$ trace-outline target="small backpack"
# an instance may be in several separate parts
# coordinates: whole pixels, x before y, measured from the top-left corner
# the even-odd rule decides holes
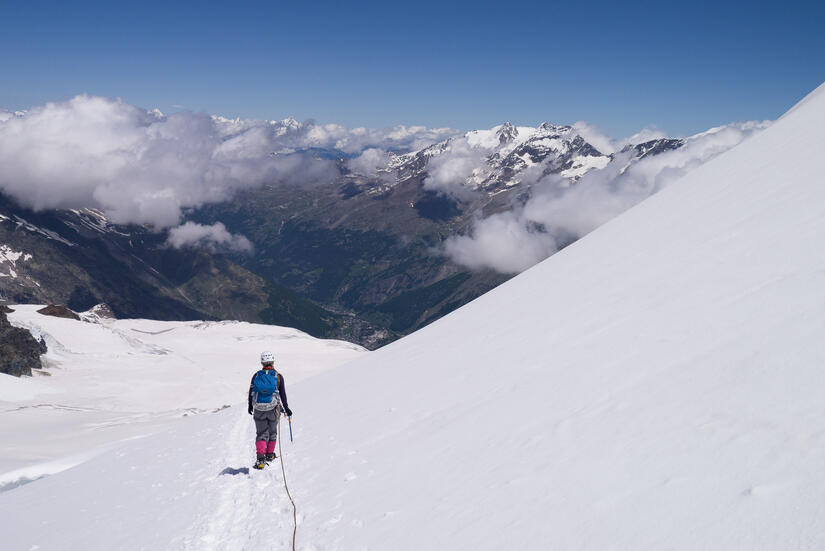
[[[274,370],[259,370],[253,379],[253,390],[255,394],[255,402],[268,404],[273,402],[273,397],[277,402],[278,396],[278,373]]]

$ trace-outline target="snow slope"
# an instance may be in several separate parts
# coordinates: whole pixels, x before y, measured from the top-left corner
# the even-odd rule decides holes
[[[299,509],[298,548],[306,550],[535,549],[822,549],[825,545],[825,338],[825,134],[825,86],[770,128],[738,146],[544,262],[447,317],[348,366],[302,382],[289,390],[296,431],[295,445],[285,444],[287,475]],[[291,515],[277,471],[243,472],[250,459],[251,422],[246,414],[233,408],[168,433],[140,440],[53,477],[0,494],[0,523],[17,528],[8,539],[10,549],[288,549]],[[44,505],[62,515],[41,515]]]
[[[21,478],[32,478],[60,470],[87,459],[89,452],[117,441],[160,431],[188,416],[245,402],[245,390],[263,349],[277,350],[278,364],[290,384],[361,356],[365,349],[347,342],[318,340],[295,329],[238,322],[167,322],[148,320],[115,320],[91,316],[97,324],[47,316],[35,312],[42,306],[18,305],[9,318],[15,325],[29,328],[33,334],[44,336],[49,352],[42,358],[48,369],[29,379],[0,375],[0,487]]]

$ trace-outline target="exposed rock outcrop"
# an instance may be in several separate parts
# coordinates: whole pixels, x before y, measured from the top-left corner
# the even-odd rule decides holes
[[[37,311],[39,314],[50,316],[76,320],[80,322],[80,317],[74,312],[65,306],[61,305],[49,305]]]
[[[15,376],[32,375],[32,369],[42,369],[40,355],[46,352],[46,346],[43,340],[38,341],[25,329],[12,326],[8,320],[5,312],[0,312],[0,372]]]
[[[105,303],[100,303],[87,311],[79,314],[80,319],[86,322],[95,323],[99,323],[103,320],[108,319],[113,320],[117,318],[111,308]]]

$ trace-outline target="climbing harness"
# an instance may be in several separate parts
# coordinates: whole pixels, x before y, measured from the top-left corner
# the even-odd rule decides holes
[[[282,471],[286,492],[292,504],[293,510],[293,528],[292,551],[295,551],[297,527],[297,508],[289,490],[286,478],[284,465],[283,454],[281,444],[282,438],[278,438],[278,443],[281,467],[282,467]],[[281,416],[278,414],[278,434],[281,434],[280,422]],[[290,437],[292,442],[291,416],[288,418],[290,429]]]

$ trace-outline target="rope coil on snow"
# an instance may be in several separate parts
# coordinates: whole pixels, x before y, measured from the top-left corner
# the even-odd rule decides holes
[[[279,450],[280,459],[285,489],[293,508],[293,528],[292,551],[295,551],[297,527],[297,508],[289,490],[285,473],[282,448],[281,445],[282,439],[281,426],[280,424],[281,416],[279,411],[278,420],[278,434],[277,438]]]

